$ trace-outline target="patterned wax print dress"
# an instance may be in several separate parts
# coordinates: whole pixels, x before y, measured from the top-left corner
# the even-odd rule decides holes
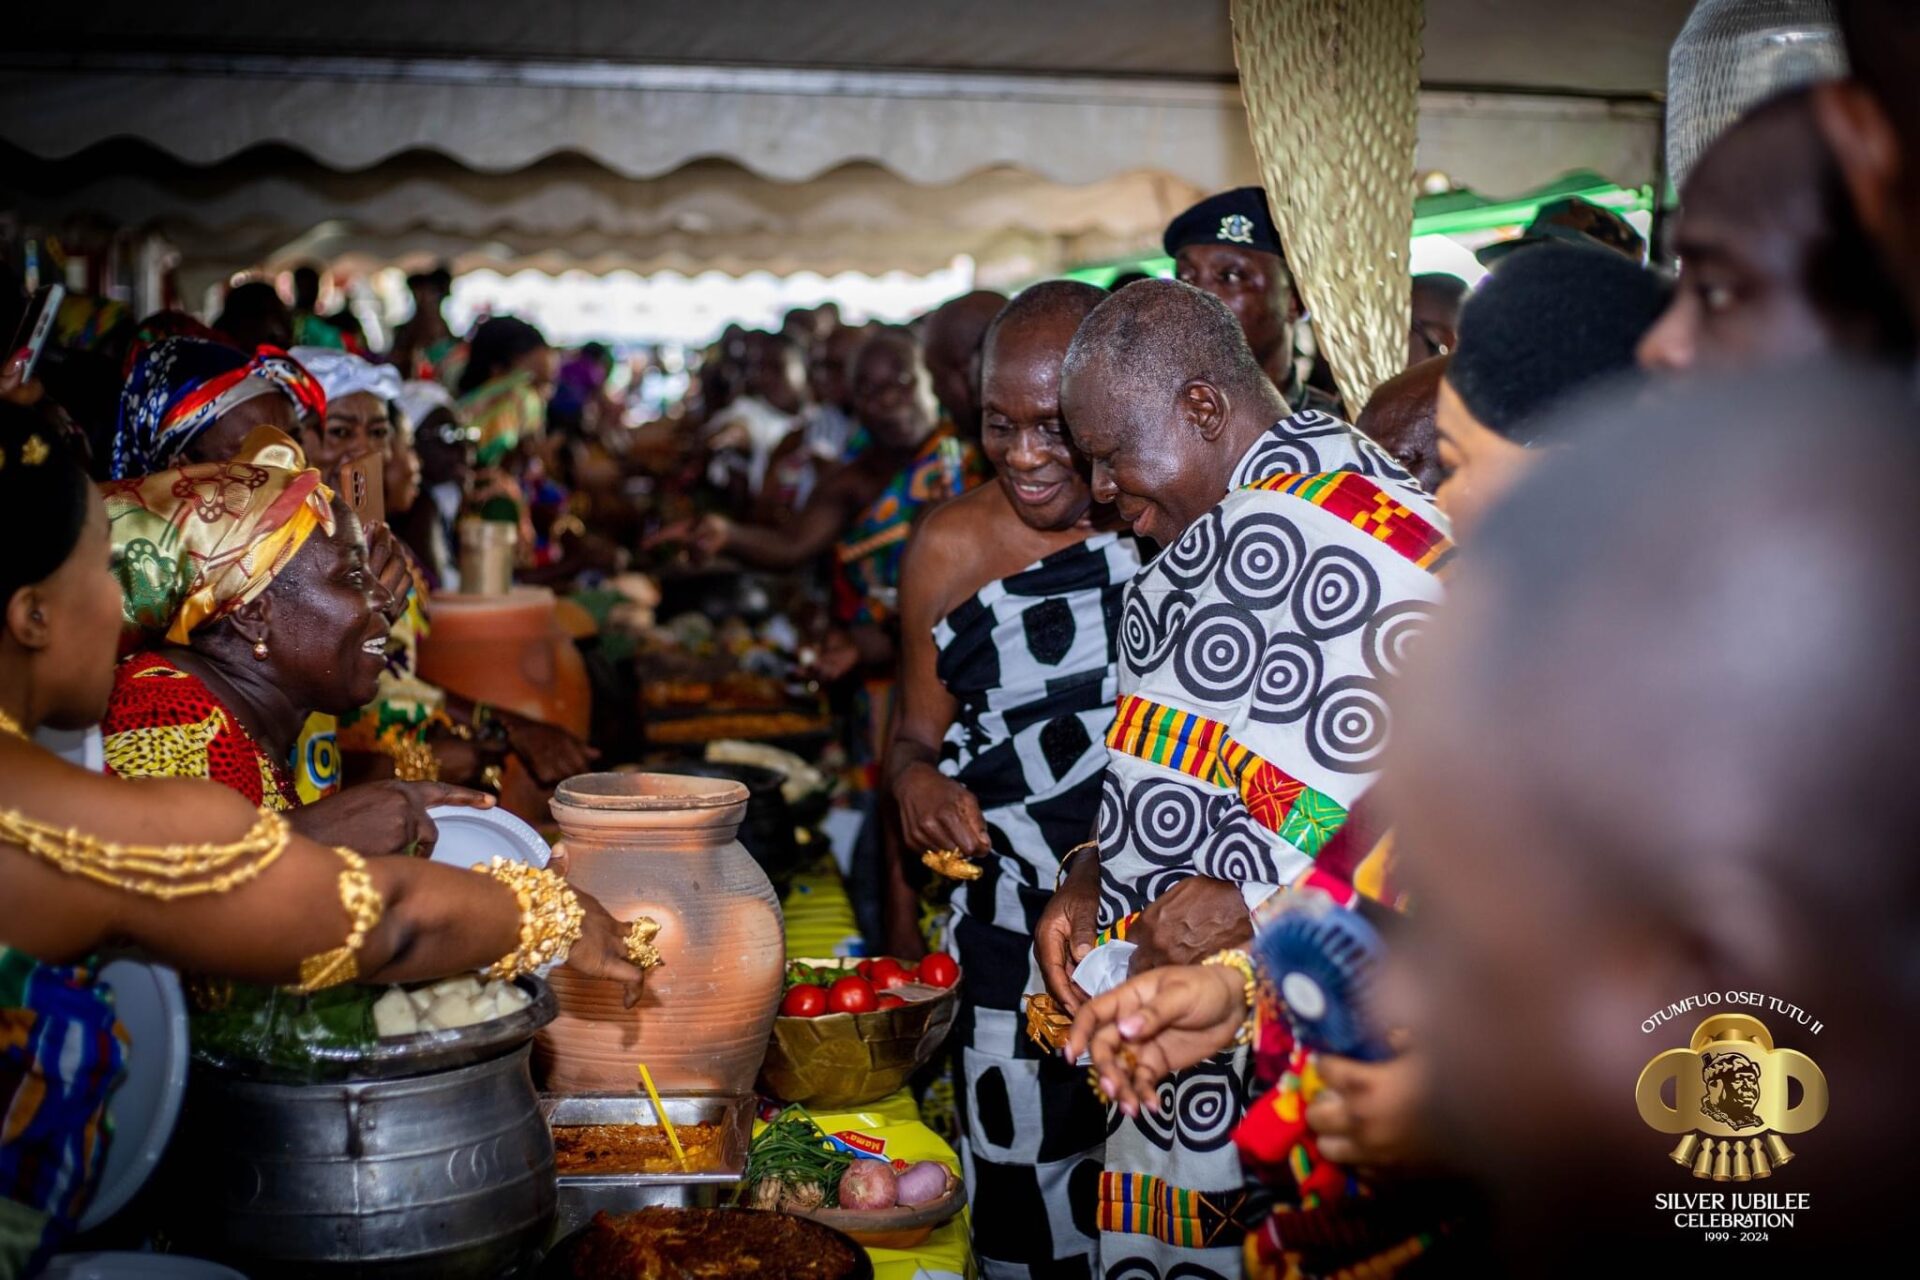
[[[966,786],[979,802],[995,850],[979,879],[955,887],[950,947],[965,975],[954,1033],[961,1076],[956,1094],[976,1253],[988,1278],[1091,1277],[1098,1253],[1093,1218],[1106,1119],[1079,1070],[1043,1052],[1024,1035],[1022,996],[1044,990],[1032,958],[1032,930],[1054,889],[1061,856],[1089,837],[1099,801],[1116,686],[1114,666],[1123,593],[1142,562],[1138,543],[1129,535],[1102,533],[988,585],[947,615],[934,629],[937,675],[959,706],[945,739],[940,769]]]
[[[125,1032],[116,1019],[110,994],[89,965],[49,966],[18,950],[0,944],[0,1276],[35,1275],[51,1253],[72,1233],[93,1197],[105,1160],[109,1137],[105,1106],[122,1073],[127,1050]]]
[[[1389,728],[1383,692],[1440,596],[1435,571],[1451,552],[1443,516],[1386,453],[1328,414],[1305,409],[1278,423],[1243,455],[1225,497],[1141,572],[1127,593],[1121,627],[1118,710],[1108,737],[1109,761],[1099,813],[1103,927],[1122,937],[1132,917],[1185,877],[1200,874],[1241,885],[1251,907],[1298,878],[1337,831],[1373,779]],[[1190,1067],[1161,1084],[1159,1113],[1111,1114],[1099,1206],[1103,1274],[1113,1278],[1238,1276],[1249,1196],[1231,1134],[1249,1104],[1245,1049]]]
[[[250,736],[236,715],[199,679],[155,653],[141,653],[128,659],[117,669],[108,711],[101,725],[108,772],[127,778],[158,777],[211,779],[243,795],[253,806],[286,812],[302,803],[293,775]]]

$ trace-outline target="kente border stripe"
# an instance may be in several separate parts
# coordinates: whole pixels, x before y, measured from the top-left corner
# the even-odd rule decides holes
[[[1172,1246],[1194,1249],[1228,1247],[1237,1244],[1244,1232],[1232,1215],[1245,1200],[1244,1190],[1210,1194],[1177,1187],[1154,1175],[1102,1171],[1096,1227],[1105,1233],[1145,1235]],[[1233,1208],[1223,1209],[1217,1201],[1229,1202]]]
[[[1365,476],[1352,472],[1282,473],[1248,484],[1245,488],[1291,495],[1319,507],[1385,545],[1422,569],[1436,573],[1451,556],[1455,547],[1445,535]]]
[[[1134,695],[1121,696],[1106,742],[1111,750],[1189,775],[1206,783],[1239,791],[1253,818],[1311,857],[1316,855],[1345,818],[1345,806],[1296,779],[1231,737],[1222,723]],[[1288,821],[1298,811],[1299,820]]]

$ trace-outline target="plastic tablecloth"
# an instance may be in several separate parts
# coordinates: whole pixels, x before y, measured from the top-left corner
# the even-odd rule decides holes
[[[787,954],[792,958],[864,954],[850,902],[838,872],[828,863],[823,868],[797,875],[784,906]],[[921,1122],[913,1097],[904,1089],[878,1102],[843,1112],[809,1111],[813,1119],[828,1133],[854,1129],[884,1142],[889,1158],[941,1160],[959,1172],[959,1157],[946,1142]],[[973,1280],[977,1272],[971,1252],[968,1213],[964,1211],[915,1250],[868,1249],[877,1280]]]

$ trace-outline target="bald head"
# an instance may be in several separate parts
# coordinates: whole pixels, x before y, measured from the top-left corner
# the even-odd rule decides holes
[[[1092,464],[1095,499],[1113,504],[1143,535],[1167,543],[1223,497],[1233,467],[1258,435],[1288,414],[1286,403],[1255,357],[1232,311],[1210,294],[1178,281],[1149,279],[1110,296],[1090,313],[1075,336],[1062,371],[1061,405],[1077,447]]]
[[[1009,337],[1037,329],[1067,326],[1070,337],[1090,313],[1109,296],[1108,291],[1087,283],[1069,280],[1049,280],[1030,286],[1001,308],[986,328],[980,345],[983,362],[991,359],[992,349],[1003,333]]]
[[[1265,406],[1277,406],[1284,417],[1284,403],[1265,376],[1231,310],[1211,294],[1178,281],[1157,279],[1139,282],[1101,302],[1082,325],[1069,352],[1064,377],[1090,391],[1094,383],[1104,384],[1110,392],[1103,400],[1122,409],[1130,427],[1152,421],[1161,409],[1171,404],[1183,385],[1200,380],[1231,394],[1259,400]]]
[[[1779,992],[1827,1024],[1819,1038],[1777,1011],[1755,1010],[1785,1045],[1814,1053],[1829,1076],[1877,1102],[1845,1116],[1838,1101],[1822,1127],[1823,1165],[1813,1198],[1860,1222],[1886,1210],[1903,1178],[1851,1192],[1884,1133],[1915,1122],[1916,1100],[1883,1050],[1891,1024],[1913,1034],[1920,989],[1859,982],[1860,973],[1912,973],[1920,868],[1910,854],[1920,816],[1906,748],[1920,694],[1920,584],[1903,531],[1920,460],[1910,395],[1855,368],[1677,389],[1625,416],[1612,404],[1570,422],[1564,440],[1484,523],[1395,703],[1395,744],[1382,791],[1404,836],[1402,868],[1415,901],[1399,979],[1460,1159],[1490,1174],[1518,1224],[1551,1224],[1574,1205],[1597,1239],[1672,1232],[1646,1210],[1651,1136],[1630,1119],[1609,1125],[1653,1051],[1684,1044],[1700,1014],[1643,1031],[1642,1021],[1691,993]],[[1817,795],[1824,821],[1811,843],[1799,816]],[[1808,1242],[1839,1242],[1845,1229],[1829,1221]],[[1807,464],[1816,431],[1821,465]]]
[[[1354,425],[1391,455],[1430,493],[1435,492],[1445,473],[1439,461],[1435,423],[1437,393],[1451,357],[1443,356],[1417,364],[1377,387]]]
[[[980,414],[978,392],[980,347],[987,328],[1007,301],[1003,294],[981,289],[951,300],[929,314],[923,328],[924,355],[940,404],[968,436],[977,435]]]

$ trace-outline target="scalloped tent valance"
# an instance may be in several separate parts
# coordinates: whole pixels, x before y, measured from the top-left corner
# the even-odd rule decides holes
[[[348,0],[304,8],[209,0],[190,6],[103,0],[73,12],[30,9],[10,21],[10,50],[0,54],[0,134],[38,156],[63,157],[115,136],[138,136],[193,164],[211,164],[263,143],[287,143],[340,170],[362,169],[411,148],[437,149],[476,171],[513,171],[559,151],[579,152],[625,178],[652,177],[716,156],[771,179],[798,183],[850,162],[872,161],[915,183],[942,183],[1003,166],[1069,185],[1150,169],[1209,190],[1251,179],[1253,165],[1234,75],[1226,4],[1139,0],[928,0],[908,7],[879,0],[717,0],[673,7],[588,0],[534,6],[494,2],[416,6]],[[1621,145],[1623,131],[1649,131],[1644,118],[1620,118],[1605,103],[1652,102],[1663,88],[1666,54],[1689,0],[1612,0],[1604,6],[1544,5],[1531,0],[1429,0],[1422,83],[1447,95],[1421,162],[1490,193],[1524,189],[1579,167],[1638,184],[1644,147]],[[1488,102],[1517,95],[1545,101],[1521,112],[1523,133],[1550,129],[1563,158],[1524,138],[1526,172],[1508,157],[1507,116]]]

